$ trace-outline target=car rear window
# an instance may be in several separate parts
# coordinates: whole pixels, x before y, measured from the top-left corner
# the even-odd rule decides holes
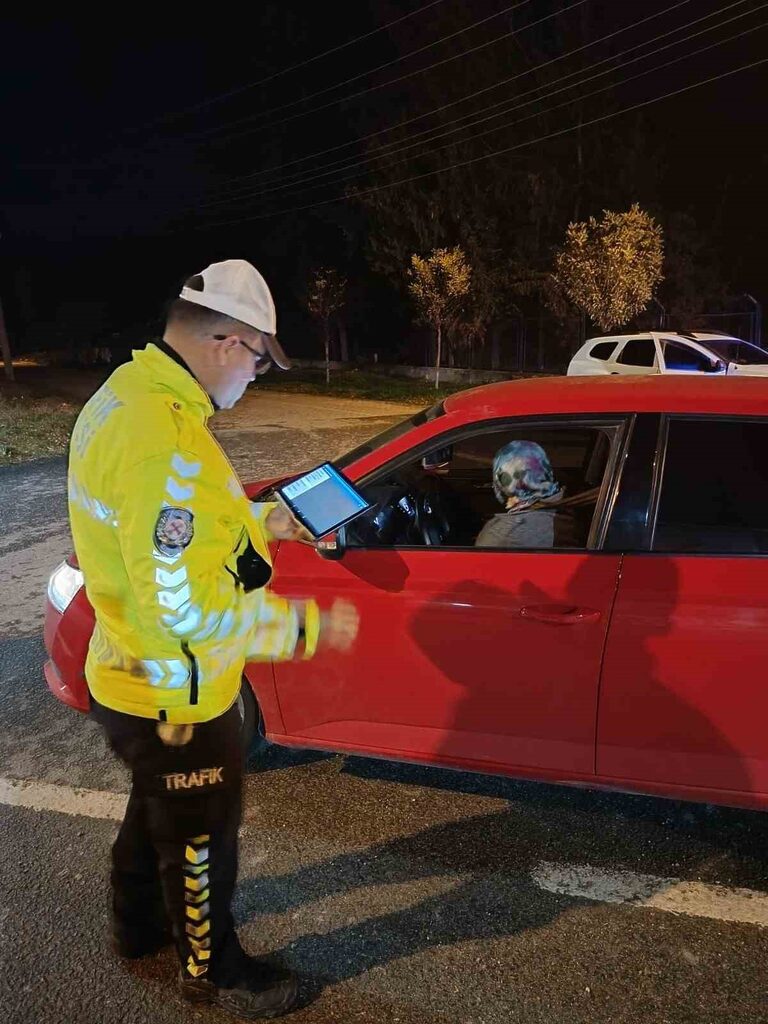
[[[616,342],[600,342],[592,347],[589,353],[590,357],[602,360],[608,360],[616,349]]]

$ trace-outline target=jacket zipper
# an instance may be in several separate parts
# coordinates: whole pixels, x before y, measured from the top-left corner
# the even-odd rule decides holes
[[[189,661],[190,665],[190,692],[189,701],[190,705],[198,705],[198,694],[199,676],[197,659],[192,653],[187,642],[182,642],[182,650]]]

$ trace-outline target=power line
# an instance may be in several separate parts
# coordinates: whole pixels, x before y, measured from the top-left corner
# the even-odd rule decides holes
[[[606,69],[534,98],[521,103],[519,100],[533,92],[539,92],[544,88],[549,88],[601,65],[623,59],[631,52],[646,47],[659,40],[715,16],[711,14],[702,18],[696,19],[688,24],[669,31],[598,62],[590,67],[569,74],[545,86],[540,86],[519,95],[514,101],[506,100],[457,119],[437,128],[427,129],[413,137],[418,140],[420,136],[431,135],[432,138],[409,142],[405,145],[390,143],[387,152],[379,152],[365,159],[346,162],[336,161],[343,166],[330,165],[319,173],[291,182],[280,183],[264,188],[255,190],[247,190],[202,204],[197,204],[197,208],[204,208],[232,203],[242,199],[255,198],[279,191],[289,190],[326,177],[333,176],[333,180],[311,188],[322,188],[357,175],[345,175],[336,179],[336,174],[345,170],[360,168],[366,165],[414,148],[421,145],[427,145],[441,138],[458,133],[490,120],[503,116],[512,111],[550,98],[564,91],[581,86],[595,79],[620,69],[614,67]],[[646,60],[667,49],[686,43],[699,36],[722,28],[733,21],[746,17],[766,7],[767,2],[756,7],[723,20],[680,39],[671,42],[627,61],[624,66]],[[482,112],[504,105],[505,109],[451,129],[450,126]],[[509,127],[529,118],[525,117],[489,130],[498,131],[505,127]],[[703,48],[708,49],[722,44],[747,33],[741,33]],[[744,0],[737,1],[715,13],[721,13],[742,4]],[[682,56],[671,63],[694,56],[703,51],[699,50]],[[421,155],[430,155],[436,150],[424,150]],[[470,141],[489,132],[484,132],[471,137]],[[546,110],[529,116],[539,116],[550,111]],[[577,100],[566,101],[569,103],[574,102],[583,97],[577,97]],[[307,190],[299,188],[299,192]],[[395,161],[400,164],[405,161]],[[437,149],[449,148],[444,146]],[[662,67],[669,66],[665,63]]]
[[[714,76],[710,77],[650,99],[636,103],[622,109],[547,134],[531,140],[416,175],[357,192],[353,198],[357,199],[376,193],[481,162],[559,137],[643,108],[703,86],[768,63],[767,57]],[[350,196],[341,196],[301,206],[209,224],[204,227],[214,228],[306,211],[346,200]]]
[[[310,100],[385,69],[426,51],[497,18],[526,6],[532,0],[519,0],[515,4],[511,4],[497,13],[471,23],[463,28],[401,56],[377,66],[345,80],[317,91],[309,95],[274,108],[264,110],[229,123],[226,127],[231,127],[257,117],[264,117]],[[243,89],[252,87],[248,85]]]
[[[380,90],[471,54],[528,29],[536,26],[589,2],[589,0],[575,0],[569,6],[554,12],[542,18],[475,47],[402,76],[337,99],[315,108],[292,115],[279,121],[223,136],[215,137],[215,133],[254,118],[262,117],[285,107],[280,107],[258,113],[249,117],[226,123],[206,132],[188,133],[168,139],[154,140],[163,146],[176,145],[182,141],[204,140],[210,136],[210,144],[219,144],[251,134],[255,131],[262,131],[331,107],[374,91]],[[495,14],[489,16],[421,48],[346,81],[284,106],[289,106],[304,102],[333,88],[339,88],[348,83],[404,60],[507,13],[522,8],[533,0],[520,0]],[[83,167],[97,166],[96,160],[77,165]],[[104,167],[104,156],[98,160],[98,166]],[[680,5],[692,0],[679,0]]]
[[[443,0],[430,0],[430,2],[413,11],[353,39],[282,70],[257,81],[250,82],[217,95],[192,106],[154,118],[139,128],[133,129],[133,133],[149,128],[202,109],[251,89],[261,86],[277,78],[308,65],[394,26],[445,1]],[[97,165],[97,161],[91,161],[77,166],[88,167]],[[408,54],[389,63],[394,64],[414,54]],[[176,140],[158,140],[164,145],[173,144]],[[430,48],[445,40],[439,40],[434,43],[420,49]],[[201,137],[197,136],[182,135],[181,139]],[[103,166],[103,156],[98,162],[98,166]],[[295,102],[303,102],[315,94]],[[239,124],[241,120],[237,120],[229,124]],[[214,130],[221,130],[225,125]],[[523,0],[523,4],[531,1]],[[202,133],[203,138],[207,133]],[[418,50],[413,53],[422,52]]]
[[[277,127],[301,117],[307,116],[370,93],[384,89],[444,65],[463,58],[531,28],[541,24],[581,6],[590,0],[575,0],[570,5],[528,24],[452,56],[417,70],[387,81],[347,95],[305,111],[298,112],[280,120],[216,138],[211,138],[210,143],[217,144],[237,139],[258,131],[263,131]],[[203,133],[202,135],[186,136],[188,138],[206,138],[211,133]],[[532,1],[524,0],[517,8]],[[260,114],[253,117],[264,116]],[[231,122],[235,124],[242,122]]]
[[[398,130],[410,124],[445,110],[517,80],[565,59],[666,14],[693,1],[691,0],[678,0],[661,11],[645,17],[631,24],[551,59],[525,71],[521,72],[426,112],[412,117],[395,125],[376,130],[358,138],[296,159],[288,162],[245,175],[232,178],[222,184],[241,182],[287,168],[347,147],[364,142],[383,134]],[[738,0],[739,4],[748,0]]]
[[[307,59],[283,69],[257,81],[246,83],[198,103],[181,111],[166,115],[149,123],[150,125],[200,110],[244,92],[264,85],[278,78],[298,70],[362,41],[420,14],[446,0],[431,0],[415,10],[348,41],[340,44]]]
[[[600,94],[616,87],[614,83],[610,83],[605,86],[541,111],[536,111],[522,118],[519,118],[507,123],[475,134],[464,142],[473,142],[487,135],[515,126],[533,118],[542,116],[563,108],[581,100],[587,99],[593,96]],[[667,67],[671,66],[691,57],[697,56],[712,49],[759,30],[768,26],[768,22],[764,22],[759,25],[735,34],[727,38],[713,43],[687,54],[682,55],[626,79],[621,84],[625,84],[658,72]],[[353,173],[345,176],[337,181],[324,183],[320,185],[310,186],[307,188],[300,188],[296,194],[301,194],[304,192],[313,190],[346,181],[359,176],[359,174]],[[431,156],[442,150],[451,148],[454,143],[449,143],[432,150],[426,151],[416,156]],[[411,158],[407,157],[388,166],[391,167],[404,163],[408,163]],[[652,56],[659,51],[654,51],[654,53],[644,55],[640,58],[635,58],[632,62]],[[768,6],[768,2],[760,6],[763,7]],[[471,124],[463,127],[466,128],[471,127]],[[662,49],[669,48],[664,46]],[[458,132],[463,129],[457,129]]]
[[[323,178],[332,178],[322,184],[309,186],[309,190],[320,188],[357,176],[353,171],[371,163],[379,161],[422,145],[427,146],[438,139],[464,131],[477,125],[501,117],[510,112],[542,101],[611,73],[619,69],[611,67],[555,89],[550,89],[571,78],[581,75],[605,64],[625,58],[629,53],[647,46],[669,35],[690,27],[704,19],[697,19],[687,25],[655,37],[596,63],[591,66],[569,74],[558,79],[546,86],[538,86],[521,94],[513,100],[505,100],[482,109],[470,115],[464,115],[445,125],[418,133],[414,138],[419,140],[402,145],[392,142],[386,152],[378,152],[365,159],[346,162],[337,161],[341,166],[333,166],[318,173],[293,181],[254,190],[244,190],[201,204],[196,204],[197,209],[229,204],[244,199],[255,198],[275,192],[296,189],[303,191],[308,190],[301,187]],[[625,66],[645,60],[671,47],[681,45],[701,35],[721,28],[730,22],[746,16],[768,5],[763,4],[759,7],[737,15],[682,38],[626,61]],[[532,117],[540,116],[554,108],[548,108],[489,130],[491,132],[520,123]],[[455,128],[449,126],[501,106],[506,108],[476,119]],[[522,102],[522,98],[534,92],[541,92],[542,89],[552,90]],[[438,150],[424,149],[421,153],[415,154],[415,158],[432,154]],[[484,132],[471,137],[469,141],[490,132]],[[344,170],[353,170],[352,174],[343,175]],[[738,0],[731,7],[739,5],[744,0]],[[424,135],[431,135],[428,139],[418,138]],[[566,102],[575,102],[581,97]],[[437,149],[449,148],[444,146]]]

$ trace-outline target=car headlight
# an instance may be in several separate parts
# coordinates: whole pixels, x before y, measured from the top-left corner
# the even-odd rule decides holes
[[[61,563],[51,575],[48,586],[48,598],[59,613],[63,614],[85,582],[81,570],[72,567],[66,561]]]

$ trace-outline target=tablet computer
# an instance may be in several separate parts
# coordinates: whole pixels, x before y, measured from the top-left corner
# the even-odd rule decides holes
[[[372,507],[359,491],[330,463],[326,462],[306,474],[275,488],[275,492],[297,519],[317,539],[335,531]]]

